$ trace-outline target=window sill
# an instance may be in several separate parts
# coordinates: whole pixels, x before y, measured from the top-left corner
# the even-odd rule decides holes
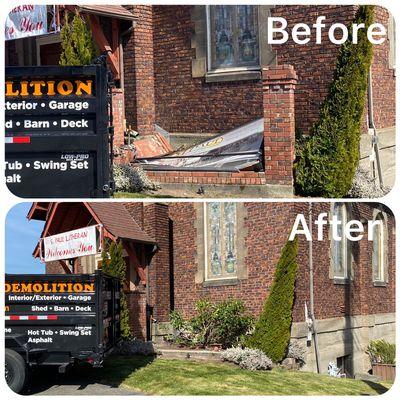
[[[206,73],[205,78],[207,83],[220,82],[245,81],[246,80],[257,80],[261,79],[261,74],[260,70],[238,70],[234,71],[221,71],[215,72],[211,71]]]
[[[237,285],[239,282],[240,281],[236,278],[228,278],[224,279],[208,280],[203,282],[203,287],[209,287],[222,286]]]
[[[333,278],[333,283],[336,285],[346,285],[351,283],[351,279],[349,278]]]
[[[387,285],[387,283],[383,281],[374,281],[373,283],[374,287],[386,287]]]

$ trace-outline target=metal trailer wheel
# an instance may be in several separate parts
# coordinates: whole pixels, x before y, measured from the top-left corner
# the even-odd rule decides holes
[[[19,393],[21,392],[25,385],[27,377],[27,367],[25,362],[22,356],[13,350],[9,349],[5,349],[5,378],[8,385],[14,392]]]

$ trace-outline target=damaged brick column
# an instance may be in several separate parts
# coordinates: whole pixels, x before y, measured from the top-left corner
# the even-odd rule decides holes
[[[295,154],[295,89],[297,81],[297,76],[293,67],[289,65],[280,65],[263,68],[263,97],[264,119],[264,159],[267,184],[283,185],[293,187],[293,165]]]
[[[130,10],[135,16],[136,23],[125,49],[124,67],[125,87],[125,101],[127,126],[131,125],[133,129],[137,131],[142,135],[153,134],[155,122],[155,100],[154,77],[153,28],[153,16],[152,5],[136,5]]]

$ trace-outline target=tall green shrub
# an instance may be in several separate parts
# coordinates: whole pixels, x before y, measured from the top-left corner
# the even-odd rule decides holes
[[[373,22],[374,12],[374,6],[360,6],[353,22],[365,24],[366,29],[359,31],[358,44],[352,44],[351,28],[349,31],[349,38],[341,47],[337,61],[335,73],[327,96],[322,105],[319,118],[312,128],[310,137],[300,152],[295,168],[296,189],[298,194],[308,196],[342,197],[347,194],[351,186],[359,159],[359,148],[361,129],[361,121],[365,104],[368,72],[371,64],[372,56],[372,44],[368,41],[366,31]]]
[[[297,259],[298,245],[297,238],[293,241],[287,241],[283,249],[276,268],[274,279],[269,295],[265,303],[264,308],[257,322],[253,334],[247,339],[246,344],[247,347],[258,349],[262,351],[275,362],[281,361],[285,356],[287,348],[289,343],[292,319],[292,311],[294,299],[295,282],[297,269]]]
[[[126,275],[126,265],[125,261],[123,257],[123,251],[122,244],[118,243],[112,242],[108,248],[108,252],[104,248],[102,255],[102,271],[107,274],[115,277],[120,279],[121,283],[120,304],[120,318],[121,334],[123,338],[127,339],[131,337],[131,331],[129,317],[129,311],[126,296],[122,288]]]
[[[87,65],[91,64],[96,57],[98,52],[93,42],[92,34],[85,21],[78,15],[74,15],[71,24],[69,21],[69,14],[66,12],[64,24],[61,30],[61,40],[62,52],[60,58],[60,65],[65,66],[72,66]]]

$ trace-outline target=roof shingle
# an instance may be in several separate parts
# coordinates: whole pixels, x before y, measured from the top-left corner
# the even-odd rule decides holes
[[[86,204],[94,213],[109,232],[116,237],[123,239],[129,239],[144,243],[154,244],[155,240],[153,239],[143,230],[139,226],[126,209],[122,203],[116,202],[111,203],[101,202],[92,202]]]

